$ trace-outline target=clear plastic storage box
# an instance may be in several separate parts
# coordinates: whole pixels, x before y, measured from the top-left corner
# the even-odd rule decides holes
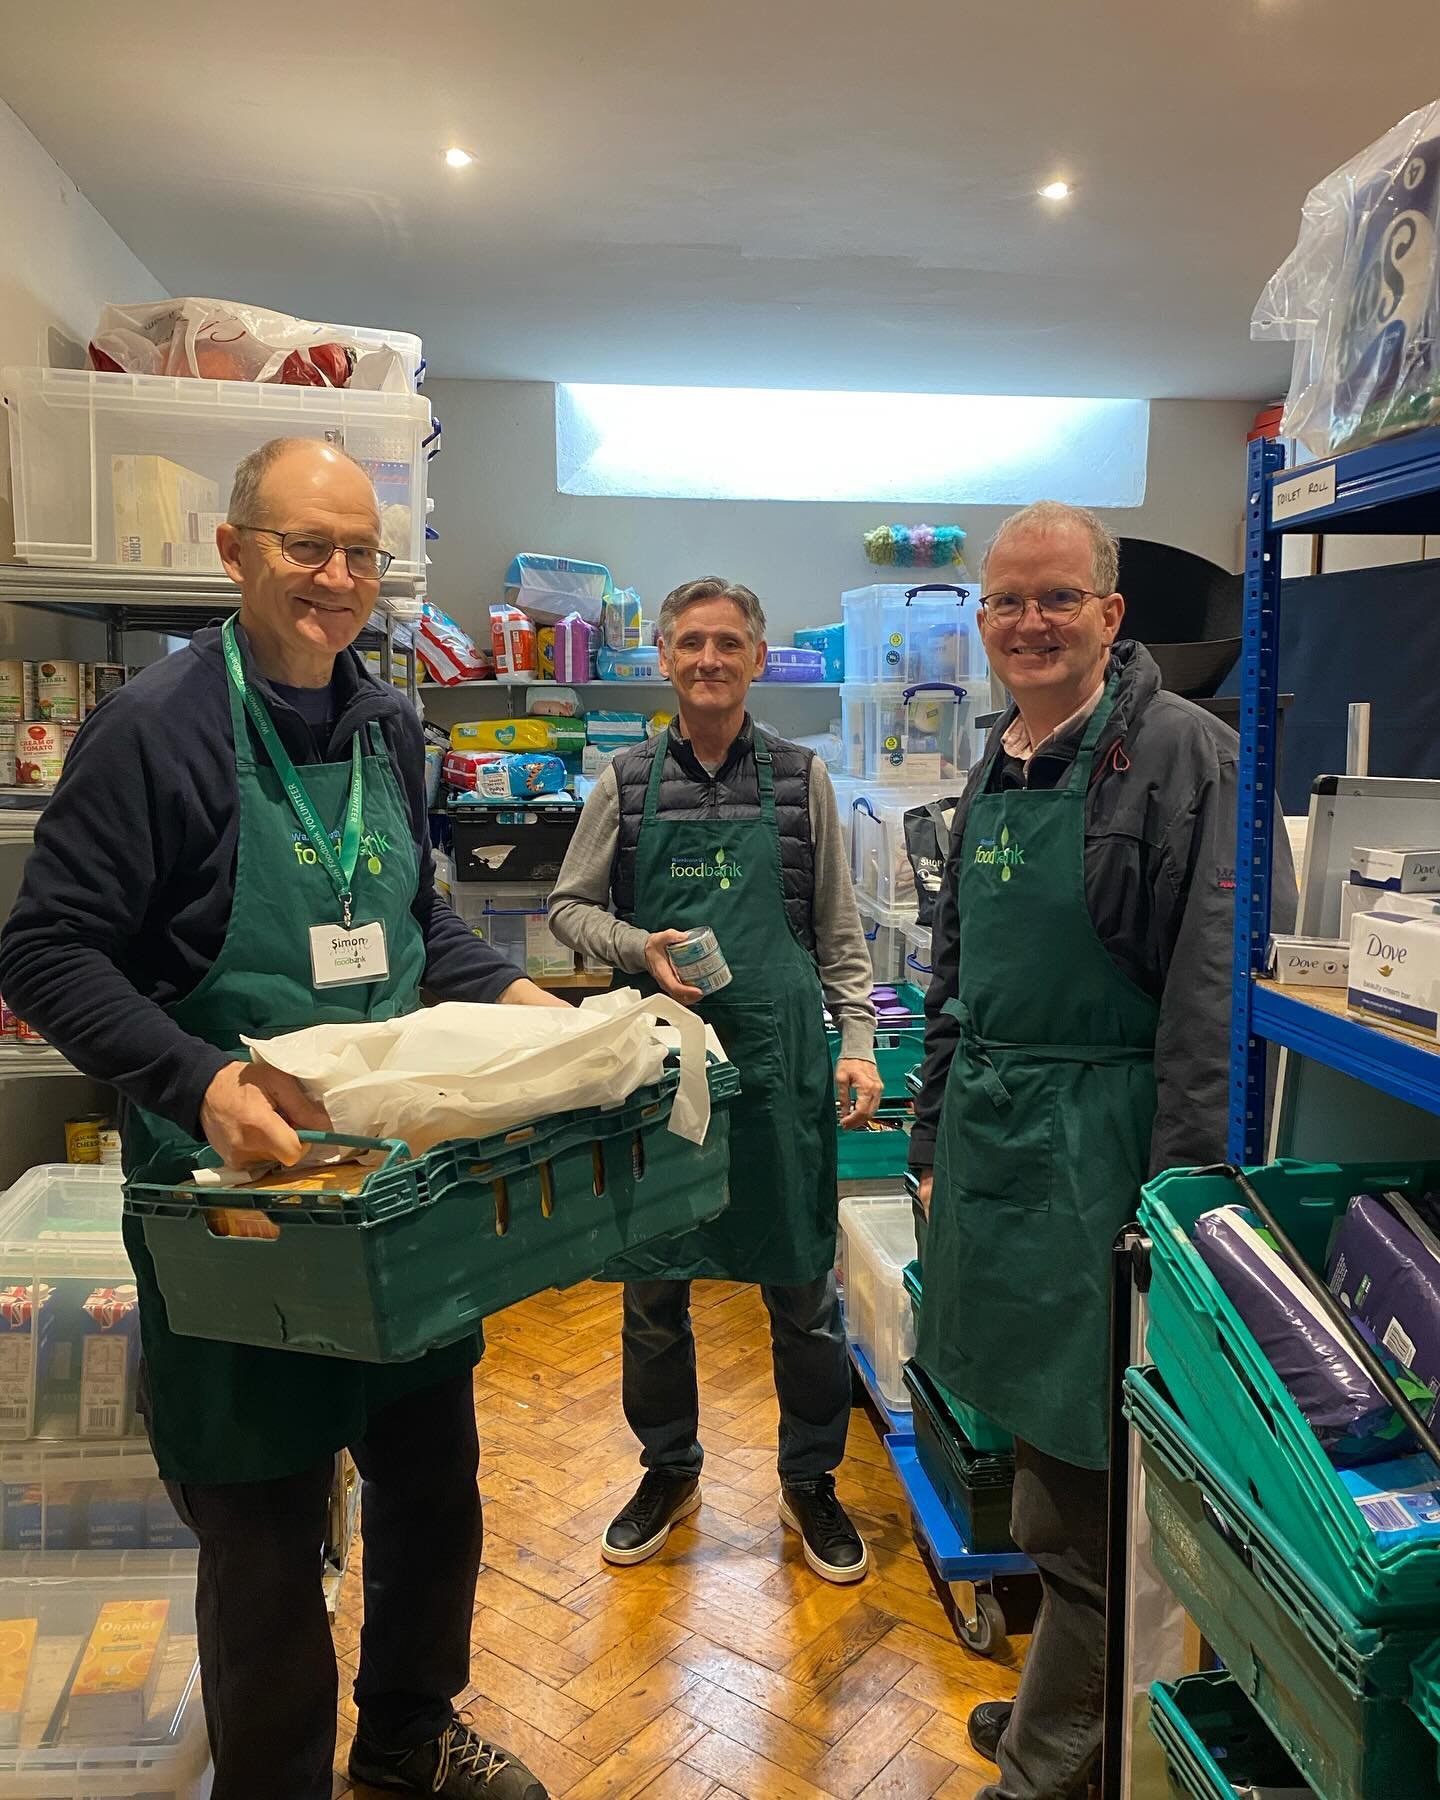
[[[914,1217],[909,1197],[885,1195],[846,1197],[839,1204],[841,1274],[847,1335],[868,1359],[886,1404],[896,1410],[910,1411],[911,1400],[903,1378],[904,1363],[915,1353],[915,1337],[911,1301],[904,1285],[904,1269],[916,1256]]]
[[[101,1562],[131,1571],[195,1571],[197,1545],[194,1535],[180,1519],[159,1476],[153,1453],[143,1436],[107,1441],[30,1442],[0,1446],[0,1574],[80,1572]]]
[[[907,911],[884,907],[867,895],[857,892],[856,900],[862,926],[871,956],[874,981],[878,985],[892,985],[906,978],[907,930],[916,917],[913,904]]]
[[[575,972],[575,952],[555,938],[548,925],[548,887],[492,887],[463,881],[453,889],[452,902],[469,927],[532,979],[567,977]]]
[[[393,577],[420,577],[425,571],[426,441],[431,431],[430,405],[422,395],[37,368],[6,368],[0,376],[9,422],[17,558],[37,564],[86,565],[97,570],[157,569],[215,574],[220,568],[213,532],[227,505],[236,465],[246,454],[278,435],[312,437],[339,443],[371,473],[382,508],[382,546],[394,554]]]
[[[985,677],[982,696],[960,683],[913,687],[889,684],[845,684],[841,689],[841,734],[845,744],[846,772],[863,780],[891,784],[925,783],[936,793],[957,787],[979,753],[980,737],[975,723],[988,703],[989,683]]]
[[[121,1172],[92,1165],[56,1164],[34,1167],[0,1199],[0,1442],[28,1439],[118,1439],[142,1429],[135,1405],[140,1345],[134,1276],[120,1235],[123,1197]]]
[[[209,1753],[199,1686],[193,1574],[88,1573],[62,1577],[25,1576],[0,1578],[0,1800],[205,1800],[211,1789]],[[114,1651],[100,1665],[91,1646],[120,1639],[135,1646],[128,1666],[114,1674]]]
[[[920,925],[916,919],[906,925],[904,933],[906,944],[905,969],[905,979],[923,992],[929,989],[932,978],[932,926]]]
[[[846,681],[856,683],[962,682],[986,670],[986,659],[977,628],[979,588],[975,586],[945,587],[944,591],[929,593],[914,591],[926,585],[922,578],[913,583],[872,585],[842,594],[845,634],[844,664]]]
[[[945,795],[919,784],[897,790],[875,785],[862,785],[851,798],[852,873],[857,890],[887,909],[913,911],[917,907],[914,869],[906,846],[905,813]],[[949,792],[958,790],[959,782]]]

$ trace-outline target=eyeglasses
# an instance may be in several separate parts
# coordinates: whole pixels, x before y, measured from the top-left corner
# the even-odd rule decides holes
[[[1065,623],[1075,620],[1087,599],[1103,597],[1096,592],[1071,588],[1056,588],[1029,596],[1000,592],[982,596],[978,603],[994,624],[1005,626],[1019,623],[1032,600],[1040,617],[1050,622]]]
[[[313,570],[328,566],[338,548],[342,549],[349,574],[356,580],[377,580],[384,576],[393,561],[393,554],[375,547],[359,545],[338,546],[331,540],[303,531],[282,532],[269,528],[240,526],[236,529],[278,538],[282,556],[296,566]]]

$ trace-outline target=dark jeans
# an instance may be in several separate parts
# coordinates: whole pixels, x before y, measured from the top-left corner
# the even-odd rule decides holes
[[[321,1557],[333,1457],[281,1480],[239,1484],[167,1484],[178,1511],[200,1538],[197,1620],[204,1701],[215,1770],[212,1800],[331,1800],[339,1679],[321,1585]],[[409,1749],[441,1734],[469,1680],[470,1638],[481,1547],[477,1436],[471,1375],[466,1372],[373,1415],[366,1438],[350,1448],[363,1481],[364,1617],[355,1694],[361,1738],[384,1749]]]
[[[1096,1771],[1102,1731],[1104,1669],[1108,1475],[1057,1460],[1018,1439],[1011,1527],[1016,1543],[1038,1565],[1043,1595],[1013,1714],[998,1748],[1000,1779],[982,1790],[976,1800],[1079,1800]]]
[[[782,1481],[804,1481],[832,1471],[843,1461],[851,1404],[850,1367],[833,1271],[801,1286],[762,1286],[760,1291],[770,1318],[775,1387],[780,1406],[778,1466]],[[691,1283],[677,1279],[624,1283],[623,1404],[628,1424],[643,1446],[641,1462],[646,1469],[698,1474],[702,1465],[695,1346],[689,1308]]]

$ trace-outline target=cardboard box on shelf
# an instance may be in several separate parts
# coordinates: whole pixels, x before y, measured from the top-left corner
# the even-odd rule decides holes
[[[206,561],[193,563],[186,560],[191,550],[205,550],[191,535],[190,515],[216,514],[221,502],[218,484],[164,457],[149,455],[116,455],[111,458],[113,519],[116,563],[155,568],[178,567],[220,567],[212,542]]]
[[[1381,904],[1386,911],[1416,917],[1440,917],[1440,894],[1429,895],[1386,892],[1382,903],[1376,888],[1347,881],[1341,885],[1341,939],[1349,943],[1352,921],[1357,913],[1367,912]]]
[[[1347,999],[1349,1010],[1366,1018],[1433,1041],[1437,1038],[1437,1016],[1440,1012],[1440,917],[1418,918],[1378,908],[1372,912],[1356,914],[1352,922]]]
[[[131,1740],[143,1730],[163,1664],[169,1612],[169,1600],[107,1601],[101,1608],[70,1687],[64,1735],[67,1742],[99,1744]]]
[[[1440,847],[1355,847],[1352,851],[1351,881],[1373,889],[1399,893],[1440,893]]]
[[[8,1748],[17,1745],[29,1690],[39,1621],[34,1618],[7,1618],[0,1621],[0,1744]]]
[[[1344,988],[1348,983],[1349,943],[1326,939],[1276,934],[1271,940],[1271,965],[1275,979],[1282,985],[1292,984]]]

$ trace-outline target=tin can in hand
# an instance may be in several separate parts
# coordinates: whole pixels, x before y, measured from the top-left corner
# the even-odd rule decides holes
[[[696,927],[689,931],[684,939],[667,945],[667,956],[678,979],[709,997],[731,983],[732,974],[712,927]]]

